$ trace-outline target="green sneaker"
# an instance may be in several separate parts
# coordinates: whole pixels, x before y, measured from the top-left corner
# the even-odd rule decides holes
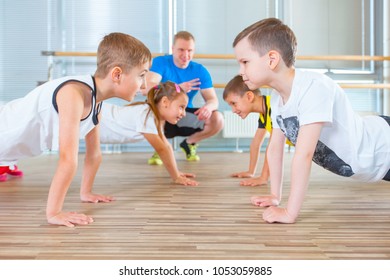
[[[198,145],[196,144],[188,144],[185,139],[184,141],[180,143],[180,146],[182,150],[186,153],[186,157],[187,161],[199,161],[200,159],[198,155],[196,154],[196,150]]]
[[[148,164],[151,165],[162,165],[163,163],[161,159],[157,153],[155,152],[152,156],[152,157],[148,159]]]

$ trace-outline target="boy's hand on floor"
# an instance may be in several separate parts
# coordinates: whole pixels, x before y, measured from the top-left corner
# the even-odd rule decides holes
[[[255,177],[257,178],[252,178],[241,181],[240,184],[242,186],[257,186],[266,185],[268,184],[268,180],[260,177]]]
[[[73,227],[76,225],[86,225],[92,223],[93,221],[92,217],[88,216],[84,214],[80,214],[75,212],[61,212],[56,215],[48,218],[47,219],[47,220],[49,224],[58,225],[63,225],[69,227]]]
[[[82,202],[89,202],[93,203],[104,202],[110,202],[115,200],[114,197],[110,196],[103,195],[97,194],[89,193],[87,194],[81,194],[80,197]]]
[[[188,176],[185,176],[181,174],[182,175],[178,177],[173,181],[177,184],[178,184],[186,186],[198,186],[199,183],[196,181],[188,178]]]
[[[255,175],[254,174],[248,171],[243,171],[245,172],[240,172],[231,174],[231,177],[242,178],[251,178]]]
[[[278,206],[280,202],[279,200],[272,195],[268,195],[266,196],[255,196],[251,197],[251,203],[256,206],[263,207],[274,206]]]

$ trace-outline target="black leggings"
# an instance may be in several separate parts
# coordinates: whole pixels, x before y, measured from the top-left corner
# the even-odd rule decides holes
[[[390,181],[390,168],[389,170],[383,179],[383,180],[388,181]],[[390,117],[388,116],[379,116],[386,120],[390,127]]]
[[[388,181],[390,181],[390,168],[389,170],[383,179],[383,180]]]

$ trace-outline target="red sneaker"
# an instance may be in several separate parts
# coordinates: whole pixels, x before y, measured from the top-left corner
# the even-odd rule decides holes
[[[11,167],[8,167],[8,171],[5,173],[7,173],[12,176],[17,177],[23,177],[23,173],[20,169],[19,171],[18,167],[15,165]]]
[[[9,167],[7,166],[0,166],[0,182],[1,182],[7,181],[8,177],[7,179],[7,173],[9,169]]]

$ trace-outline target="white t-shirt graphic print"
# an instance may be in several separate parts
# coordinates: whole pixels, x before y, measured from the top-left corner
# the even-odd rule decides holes
[[[288,101],[284,105],[279,94],[275,90],[271,96],[272,119],[274,128],[280,128],[286,136],[292,143],[296,143],[300,127],[307,124],[319,122],[325,122],[313,157],[313,161],[328,170],[340,175],[368,182],[381,180],[390,169],[390,126],[381,116],[373,116],[361,117],[353,111],[352,107],[344,91],[330,78],[322,74],[296,69],[291,94]]]

